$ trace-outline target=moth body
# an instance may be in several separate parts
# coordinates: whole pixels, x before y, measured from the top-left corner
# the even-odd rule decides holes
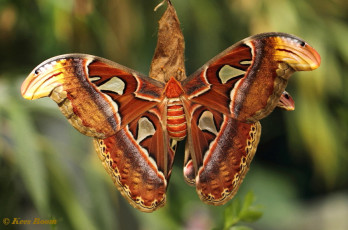
[[[180,97],[183,93],[183,90],[179,81],[172,77],[166,84],[165,89],[165,95],[167,99],[167,127],[168,135],[173,139],[178,141],[182,140],[186,137],[187,133],[187,123],[182,102]]]

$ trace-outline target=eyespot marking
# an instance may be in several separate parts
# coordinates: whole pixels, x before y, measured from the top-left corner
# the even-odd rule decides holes
[[[110,78],[110,79],[101,85],[99,87],[100,90],[105,91],[113,92],[119,95],[123,95],[125,88],[125,84],[123,80],[115,76],[115,77]]]
[[[138,129],[137,142],[139,143],[148,137],[154,135],[156,131],[154,124],[146,117],[141,117],[138,122]]]
[[[245,74],[245,71],[235,68],[229,65],[224,65],[220,70],[218,73],[218,76],[222,83],[224,84],[230,80],[234,78],[238,77]]]
[[[251,65],[252,64],[252,60],[243,60],[239,62],[241,63],[239,64],[244,65]]]
[[[202,131],[205,130],[216,135],[218,134],[217,129],[215,125],[213,114],[209,111],[204,111],[201,115],[199,119],[198,120],[198,126]]]

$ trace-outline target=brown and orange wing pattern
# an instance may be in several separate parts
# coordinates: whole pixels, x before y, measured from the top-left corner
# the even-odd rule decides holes
[[[191,135],[190,135],[187,142],[186,141],[185,150],[184,173],[184,177],[186,182],[190,185],[195,186],[196,183],[195,180],[196,175],[194,165],[192,160],[192,156],[191,156],[189,147],[193,144],[189,145],[189,142],[193,143],[192,139],[190,139]],[[284,91],[281,96],[277,106],[278,107],[287,111],[293,111],[295,108],[295,104],[293,99],[290,94],[286,91]],[[203,158],[202,160],[203,155],[199,159],[195,159],[196,161],[200,159],[201,165],[202,163]],[[198,140],[204,140],[206,141],[205,146],[206,144],[207,146],[207,140],[198,138]],[[193,145],[195,146],[204,145],[200,141],[200,145]],[[191,132],[195,133],[192,130],[192,124],[191,127]],[[210,122],[211,126],[212,126],[216,125],[211,123]],[[196,130],[197,133],[197,124],[195,128]],[[212,110],[211,111],[216,113],[216,111]],[[218,117],[222,116],[218,114]],[[197,135],[196,135],[196,141],[197,139]],[[200,152],[196,150],[195,152]],[[193,121],[190,118],[191,122]],[[209,142],[208,143],[212,141],[208,141]]]
[[[259,122],[253,123],[244,123],[230,117],[220,112],[198,104],[190,105],[189,113],[190,121],[189,125],[188,145],[187,154],[195,153],[187,156],[184,169],[184,176],[186,181],[190,184],[196,186],[197,192],[203,202],[217,206],[225,203],[232,198],[237,191],[245,175],[249,168],[250,163],[254,156],[261,134],[261,126]]]
[[[261,133],[261,127],[259,120],[270,114],[276,106],[288,110],[294,110],[294,101],[285,90],[290,75],[296,71],[304,71],[316,69],[320,64],[320,56],[312,47],[302,40],[292,35],[281,33],[269,33],[256,35],[242,40],[224,51],[211,60],[188,78],[186,78],[184,62],[184,42],[177,16],[171,2],[167,0],[168,7],[160,22],[157,48],[151,65],[150,78],[142,75],[135,71],[105,59],[85,54],[67,54],[48,59],[33,70],[23,84],[21,89],[23,97],[30,100],[48,96],[56,102],[62,112],[73,126],[83,134],[94,137],[95,148],[105,168],[124,197],[136,208],[145,212],[151,212],[165,204],[166,192],[175,153],[176,141],[182,140],[187,133],[185,152],[184,179],[190,184],[196,186],[197,192],[203,202],[214,205],[221,205],[230,200],[237,191],[255,154]]]
[[[116,186],[124,197],[126,198],[133,207],[145,212],[151,212],[165,204],[167,184],[170,176],[175,150],[170,148],[166,130],[162,130],[162,117],[158,112],[157,108],[150,110],[131,122],[113,136],[103,139],[95,139],[94,143],[99,157],[103,163],[106,170],[112,178]]]
[[[277,105],[281,96],[285,89],[288,79],[294,71],[307,71],[316,69],[320,64],[320,56],[314,49],[301,39],[289,34],[279,33],[268,33],[252,36],[237,43],[221,53],[206,64],[183,82],[184,89],[187,94],[187,98],[193,102],[207,106],[223,113],[243,122],[255,122],[270,114]]]
[[[158,81],[145,77],[134,71],[105,59],[83,54],[69,54],[55,57],[46,61],[34,69],[22,85],[22,95],[28,99],[35,99],[47,96],[51,97],[58,105],[64,115],[77,130],[86,135],[95,137],[95,146],[99,156],[105,168],[110,175],[123,196],[135,207],[146,212],[150,212],[164,205],[165,201],[165,194],[175,152],[170,145],[170,140],[165,128],[166,116],[166,104],[163,100],[164,85]]]
[[[21,89],[23,97],[31,100],[47,96],[51,97],[58,105],[62,112],[76,129],[85,135],[100,138],[104,138],[115,134],[115,133],[141,114],[158,104],[162,99],[163,84],[143,76],[136,72],[118,64],[105,59],[89,55],[81,54],[68,54],[55,57],[47,60],[34,69],[23,83]]]
[[[245,39],[229,48],[211,60],[183,82],[183,88],[185,92],[183,96],[184,105],[188,123],[188,141],[185,153],[184,177],[189,184],[195,185],[200,198],[206,203],[216,205],[224,204],[231,199],[238,189],[248,169],[257,147],[261,133],[261,126],[258,121],[271,113],[276,106],[288,110],[294,110],[294,102],[291,96],[285,90],[290,75],[295,71],[312,70],[318,67],[320,63],[320,55],[306,43],[300,39],[291,35],[280,33],[269,33],[261,34]]]
[[[200,199],[206,203],[213,205],[220,205],[225,203],[231,199],[238,190],[249,168],[251,161],[255,154],[261,133],[261,126],[259,122],[251,124],[240,122],[230,117],[224,116],[220,131],[210,145],[205,153],[202,164],[198,169],[196,180],[196,188]]]

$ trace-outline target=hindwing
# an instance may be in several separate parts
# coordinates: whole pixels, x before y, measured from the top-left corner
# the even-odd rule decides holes
[[[169,139],[162,125],[162,119],[157,108],[154,108],[134,120],[114,135],[105,139],[95,139],[94,143],[98,154],[106,170],[112,178],[116,186],[124,197],[129,201],[131,205],[144,212],[150,212],[164,205],[165,204],[167,184],[170,176],[175,150],[169,146]]]

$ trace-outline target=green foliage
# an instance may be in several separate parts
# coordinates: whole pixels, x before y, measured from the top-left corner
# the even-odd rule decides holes
[[[255,197],[253,193],[254,192],[250,192],[245,195],[243,202],[238,198],[233,199],[233,201],[225,208],[224,213],[224,224],[223,229],[228,230],[228,229],[233,230],[250,230],[251,228],[246,226],[238,225],[236,225],[241,223],[239,222],[254,222],[261,218],[262,214],[261,207],[260,205],[254,205]]]
[[[14,156],[14,161],[21,175],[24,175],[23,181],[25,184],[31,197],[40,214],[48,213],[48,190],[46,180],[46,175],[47,175],[42,156],[39,150],[40,149],[34,135],[32,135],[35,131],[31,119],[32,118],[25,113],[23,108],[14,99],[8,102],[8,106],[4,108],[9,118],[9,126],[11,131],[11,139],[13,140],[14,150],[16,153]]]

